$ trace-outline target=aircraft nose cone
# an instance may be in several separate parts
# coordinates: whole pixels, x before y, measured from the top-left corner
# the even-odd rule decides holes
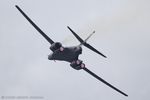
[[[51,60],[52,59],[52,55],[48,55],[48,59]]]

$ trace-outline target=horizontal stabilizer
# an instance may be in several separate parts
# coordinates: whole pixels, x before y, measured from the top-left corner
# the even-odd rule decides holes
[[[85,42],[83,45],[95,52],[104,57],[107,58],[106,56],[97,50],[89,44]]]
[[[73,34],[79,41],[81,43],[83,43],[85,41],[81,39],[72,29],[68,26],[67,27]]]
[[[88,48],[97,53],[106,58],[108,58],[103,54],[101,53],[89,44],[85,42],[95,33],[95,31],[91,34],[90,35],[86,40],[85,38],[85,41],[78,36],[68,25],[67,27],[73,34],[78,40],[81,44],[79,45],[83,45]]]

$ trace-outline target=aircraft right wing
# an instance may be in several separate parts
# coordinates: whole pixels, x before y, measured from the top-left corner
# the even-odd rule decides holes
[[[33,26],[45,39],[51,44],[53,44],[55,42],[47,36],[34,22],[21,10],[19,6],[16,5],[15,7],[19,10],[22,15],[29,21],[32,26],[33,24]]]

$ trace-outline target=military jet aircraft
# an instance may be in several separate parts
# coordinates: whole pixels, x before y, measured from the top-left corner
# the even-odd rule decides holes
[[[80,43],[79,45],[70,47],[66,47],[62,46],[63,45],[59,42],[55,42],[44,33],[30,18],[21,10],[19,6],[15,5],[17,6],[15,6],[20,12],[29,22],[47,41],[51,44],[50,49],[52,52],[48,57],[49,60],[54,60],[65,61],[69,62],[71,67],[77,70],[81,70],[82,69],[90,74],[97,79],[110,87],[120,93],[124,95],[125,96],[129,96],[112,85],[105,81],[105,80],[98,76],[87,68],[86,69],[85,65],[82,60],[78,59],[79,56],[82,52],[82,46],[84,46],[90,49],[100,55],[106,58],[106,56],[97,50],[89,44],[88,45],[87,41],[95,32],[94,30],[93,33],[88,36],[85,40],[81,39],[68,25],[67,27],[78,40]]]

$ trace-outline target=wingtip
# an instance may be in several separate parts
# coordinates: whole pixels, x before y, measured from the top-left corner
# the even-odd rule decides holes
[[[18,7],[18,5],[15,5],[15,7]]]
[[[108,57],[103,54],[99,54],[105,58],[106,58]]]
[[[126,94],[122,94],[127,97],[129,96]]]
[[[93,32],[94,35],[95,31],[95,29]]]
[[[14,6],[18,9],[20,9],[18,5],[16,5]]]

